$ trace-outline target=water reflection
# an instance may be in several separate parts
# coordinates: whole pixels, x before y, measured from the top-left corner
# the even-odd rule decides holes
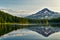
[[[50,36],[52,34],[60,31],[60,28],[48,26],[49,27],[44,26],[40,27],[35,26],[37,27],[31,27],[27,28],[38,33],[41,34],[46,37]]]
[[[60,29],[60,28],[58,28],[54,27],[56,28],[52,27],[48,26],[50,27],[41,26],[43,27],[38,26],[40,27],[36,26],[35,27],[31,27],[20,29],[16,30],[2,36],[1,37],[0,39],[3,40],[60,40],[59,36],[60,38],[60,31],[59,33]],[[47,37],[45,37],[42,35],[40,35],[44,33],[39,33],[41,32],[45,31],[44,32],[46,31],[48,33],[52,31],[56,32],[52,34]],[[37,32],[38,30],[39,32]]]
[[[37,39],[42,38],[43,40],[43,36],[33,31],[26,29],[19,29],[21,30],[13,31],[1,37],[2,39],[6,40],[10,39],[8,40],[14,39],[14,40],[20,39],[18,40],[22,39],[20,40],[26,39],[24,40],[29,39]],[[17,39],[15,39],[15,38],[16,38]]]

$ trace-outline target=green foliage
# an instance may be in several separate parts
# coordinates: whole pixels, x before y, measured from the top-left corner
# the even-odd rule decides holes
[[[40,20],[32,19],[24,18],[13,16],[9,14],[2,11],[0,11],[0,23],[18,23],[23,24],[27,24],[32,23],[30,24],[35,23],[40,23],[41,20],[39,19]]]
[[[28,23],[28,20],[25,18],[21,18],[14,16],[11,15],[2,11],[0,11],[0,23]]]
[[[59,18],[55,18],[48,20],[50,23],[60,23],[60,16]]]

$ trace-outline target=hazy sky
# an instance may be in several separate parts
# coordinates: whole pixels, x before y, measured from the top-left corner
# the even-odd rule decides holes
[[[60,0],[0,0],[0,8],[6,8],[19,10],[41,10],[43,8],[47,8],[51,9],[55,11],[60,11]]]

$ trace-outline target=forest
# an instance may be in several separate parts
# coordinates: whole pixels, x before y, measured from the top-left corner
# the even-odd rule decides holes
[[[39,19],[40,20],[32,19],[24,18],[13,16],[9,14],[2,11],[0,11],[0,23],[17,23],[24,24],[28,24],[32,23],[30,24],[34,23],[38,23],[42,22],[43,24],[43,21]]]

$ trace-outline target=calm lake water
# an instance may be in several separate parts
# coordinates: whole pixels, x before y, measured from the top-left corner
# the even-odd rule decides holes
[[[32,27],[20,29],[13,31],[0,37],[0,40],[60,40],[60,28],[56,28],[55,26],[55,28],[48,26],[50,27],[45,27],[41,26],[43,27],[35,26],[37,27]],[[53,32],[55,33],[50,33],[52,34],[47,37],[43,36],[42,34],[48,34],[49,32]],[[42,32],[43,32],[44,33],[42,33]],[[47,32],[48,33],[46,33],[46,32]]]

